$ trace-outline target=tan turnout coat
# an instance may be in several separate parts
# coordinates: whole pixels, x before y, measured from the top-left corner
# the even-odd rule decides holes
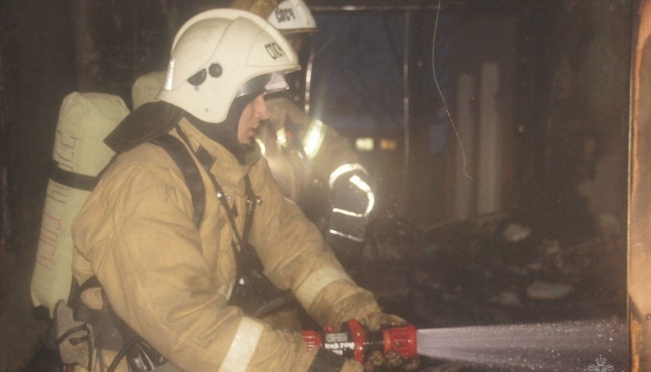
[[[306,371],[314,356],[299,337],[273,329],[258,320],[243,315],[240,309],[227,304],[233,287],[236,268],[231,243],[233,232],[225,211],[216,197],[214,188],[205,172],[200,166],[207,195],[204,218],[199,231],[192,222],[193,204],[181,172],[163,148],[146,143],[120,155],[106,173],[73,224],[73,235],[76,248],[73,266],[74,276],[80,284],[95,274],[101,282],[116,313],[165,357],[184,371]],[[255,155],[242,166],[223,146],[211,141],[184,119],[178,124],[192,141],[193,151],[202,145],[216,160],[211,170],[238,213],[236,220],[238,231],[242,232],[246,207],[244,176],[249,175],[254,192],[263,202],[257,206],[249,241],[256,249],[269,279],[281,289],[290,289],[312,317],[322,325],[338,325],[350,318],[362,319],[380,310],[371,293],[356,286],[333,256],[319,232],[293,203],[283,197],[264,158]],[[87,291],[81,298],[90,306],[96,308],[102,304],[96,293]],[[175,128],[169,133],[178,137]]]

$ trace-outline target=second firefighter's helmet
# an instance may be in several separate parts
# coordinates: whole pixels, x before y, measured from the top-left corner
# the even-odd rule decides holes
[[[238,96],[251,93],[253,89],[261,85],[270,89],[287,87],[281,74],[300,69],[295,52],[278,31],[265,20],[248,12],[231,9],[216,9],[201,13],[184,24],[175,37],[163,89],[156,98],[181,108],[203,121],[210,123],[220,123],[224,121],[234,99]]]
[[[286,35],[297,33],[306,33],[311,34],[317,32],[317,27],[316,22],[313,16],[305,2],[301,0],[286,0],[281,2],[277,8],[272,11],[267,20],[282,33]]]

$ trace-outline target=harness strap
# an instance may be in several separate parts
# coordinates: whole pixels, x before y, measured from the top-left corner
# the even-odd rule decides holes
[[[244,227],[241,235],[239,232],[235,220],[237,213],[228,203],[228,199],[223,189],[215,177],[210,171],[215,161],[205,148],[199,146],[195,154],[202,166],[206,171],[216,192],[216,196],[225,210],[230,224],[233,231],[234,239],[232,246],[236,260],[237,270],[236,282],[240,279],[245,272],[251,269],[263,269],[262,265],[257,253],[248,243],[248,237],[253,221],[253,216],[256,205],[260,203],[260,199],[254,194],[248,175],[244,176],[245,184],[245,191],[247,195],[247,209]],[[189,139],[185,133],[177,126],[176,131],[190,149],[192,148]]]
[[[150,141],[152,143],[166,150],[182,172],[186,185],[190,192],[194,211],[193,216],[193,221],[196,227],[200,227],[204,214],[206,201],[205,188],[198,168],[192,157],[181,141],[174,137],[166,133]]]
[[[50,178],[54,181],[65,186],[87,191],[92,191],[95,187],[99,178],[79,173],[74,172],[61,168],[59,163],[53,160]]]

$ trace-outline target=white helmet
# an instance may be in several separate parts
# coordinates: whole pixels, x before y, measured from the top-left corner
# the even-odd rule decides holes
[[[286,88],[282,73],[300,69],[296,54],[288,43],[277,30],[262,18],[244,11],[232,9],[216,9],[201,13],[184,24],[177,34],[173,43],[171,56],[163,89],[156,98],[182,108],[200,120],[211,123],[224,122],[234,98],[246,94],[251,82],[268,87],[270,82]]]
[[[284,34],[302,33],[303,32],[313,33],[317,31],[316,23],[307,5],[301,0],[285,0],[272,12],[268,19],[271,24]]]

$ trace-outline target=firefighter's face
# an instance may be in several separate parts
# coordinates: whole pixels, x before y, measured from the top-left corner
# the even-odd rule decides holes
[[[266,120],[268,117],[267,109],[263,95],[259,95],[245,107],[241,115],[238,126],[238,141],[243,144],[250,144],[254,137],[258,128],[259,128],[261,120]]]

